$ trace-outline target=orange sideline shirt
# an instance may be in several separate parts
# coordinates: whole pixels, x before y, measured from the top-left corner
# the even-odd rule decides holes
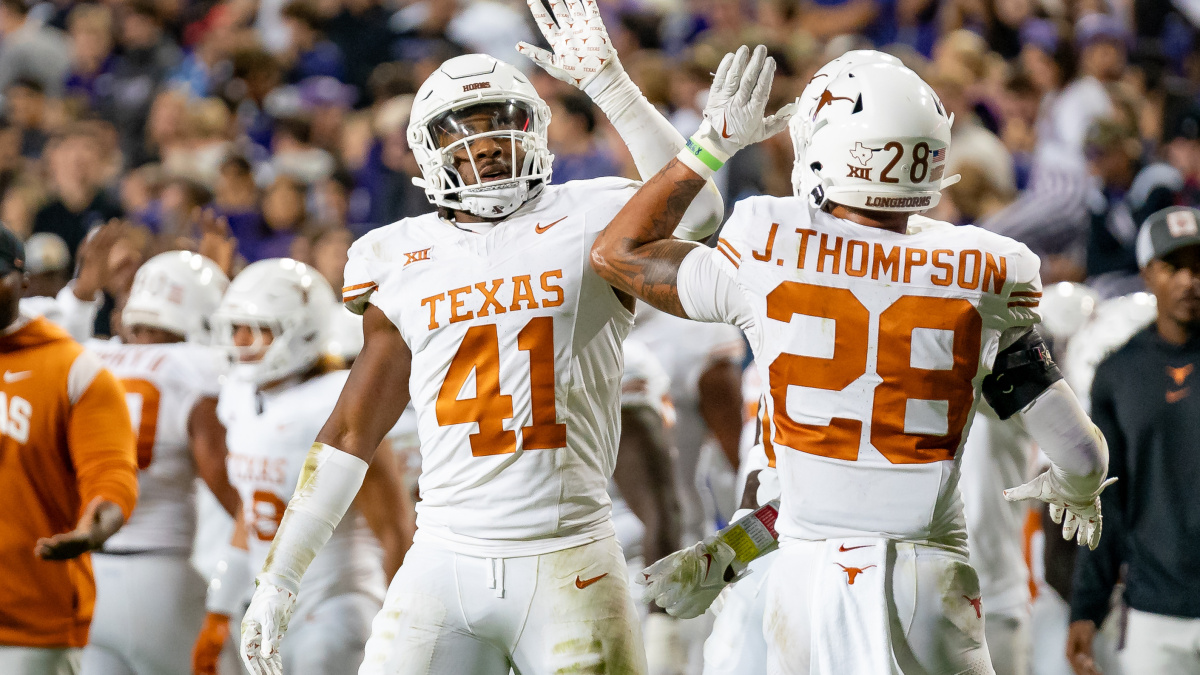
[[[85,506],[98,496],[119,504],[128,519],[137,499],[137,475],[134,438],[123,388],[99,360],[47,319],[19,317],[16,329],[0,334],[0,639],[0,645],[36,647],[83,647],[86,643],[96,593],[89,554],[67,561],[42,561],[33,555],[37,539],[74,530]]]

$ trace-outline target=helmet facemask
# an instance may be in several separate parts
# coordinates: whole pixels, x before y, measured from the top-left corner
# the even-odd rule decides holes
[[[539,192],[550,179],[552,158],[546,146],[546,119],[539,115],[534,104],[518,97],[503,100],[474,103],[445,112],[424,126],[410,130],[412,144],[422,165],[426,191],[437,205],[489,219],[503,218],[514,212]]]

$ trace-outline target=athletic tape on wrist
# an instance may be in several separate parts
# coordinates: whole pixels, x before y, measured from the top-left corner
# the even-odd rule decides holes
[[[327,541],[356,496],[367,471],[367,464],[359,458],[322,443],[314,443],[305,462],[296,489],[275,536],[260,578],[267,578],[272,583],[293,593],[297,593],[301,578],[318,551]]]

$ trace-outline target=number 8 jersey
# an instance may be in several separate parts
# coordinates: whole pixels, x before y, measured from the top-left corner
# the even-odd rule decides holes
[[[905,234],[865,226],[808,209],[800,199],[756,198],[739,202],[715,249],[696,250],[683,261],[677,287],[686,312],[694,320],[735,322],[747,332],[766,390],[762,437],[773,465],[779,469],[783,500],[778,530],[783,537],[813,540],[860,536],[875,536],[940,544],[966,553],[966,534],[958,488],[958,460],[981,389],[997,353],[1039,320],[1036,310],[1041,293],[1037,257],[1017,242],[972,226],[957,227],[914,215]]]
[[[484,233],[463,230],[430,213],[370,232],[351,247],[345,274],[344,302],[357,314],[373,303],[396,325],[413,355],[409,391],[417,415],[422,457],[417,509],[418,541],[431,537],[455,552],[483,557],[541,555],[614,535],[606,486],[614,468],[620,428],[619,405],[623,341],[632,326],[632,314],[589,264],[590,249],[597,235],[631,196],[636,185],[627,180],[600,179],[547,187],[541,196]]]

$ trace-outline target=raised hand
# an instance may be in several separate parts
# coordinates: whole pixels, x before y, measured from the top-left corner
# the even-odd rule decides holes
[[[769,98],[776,66],[773,58],[767,55],[767,48],[760,45],[751,52],[748,47],[742,46],[734,53],[725,55],[716,72],[704,112],[704,122],[694,138],[722,163],[739,150],[773,136],[785,129],[796,108],[795,104],[789,104],[773,115],[765,116],[765,109]]]
[[[201,236],[198,248],[199,253],[216,263],[228,277],[233,277],[232,270],[237,253],[237,239],[231,235],[227,218],[218,215],[211,209],[197,210],[194,216],[199,224]]]
[[[531,59],[553,77],[584,91],[605,69],[612,68],[617,56],[597,8],[595,0],[549,0],[553,15],[545,10],[541,0],[526,0],[540,30],[552,48],[553,53],[522,41],[517,46],[517,50]]]

